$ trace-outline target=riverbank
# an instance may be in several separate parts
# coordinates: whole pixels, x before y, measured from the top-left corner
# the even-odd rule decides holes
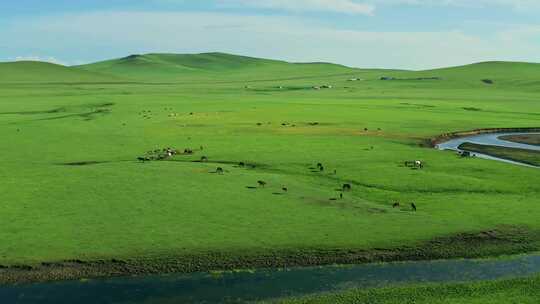
[[[442,304],[480,303],[501,304],[513,303],[528,304],[535,304],[540,302],[540,276],[532,276],[534,277],[472,283],[434,284],[374,289],[357,289],[336,293],[273,301],[270,303],[291,304],[302,304],[306,303],[315,304],[348,304],[359,303],[382,304],[431,304],[435,303]]]
[[[92,261],[74,260],[58,262],[45,262],[38,265],[14,265],[9,267],[3,266],[0,270],[0,284],[11,284],[83,279],[89,278],[156,274],[204,272],[208,271],[263,268],[278,268],[302,266],[316,266],[336,264],[356,264],[380,262],[411,261],[463,258],[480,258],[540,251],[540,231],[514,226],[502,226],[489,231],[462,234],[434,239],[420,244],[387,249],[381,248],[376,249],[296,250],[258,253],[212,253],[184,256],[156,258],[137,258],[121,260],[106,260]]]
[[[531,133],[540,132],[540,127],[522,127],[520,128],[487,128],[477,129],[466,131],[459,131],[441,134],[428,140],[430,146],[435,147],[439,144],[450,140],[465,137],[483,134],[502,133]]]
[[[460,144],[459,149],[472,152],[480,153],[492,156],[499,158],[522,163],[534,166],[540,167],[540,152],[523,149],[502,147],[498,146],[483,145],[470,143],[465,143],[461,145]]]
[[[540,134],[532,134],[530,135],[514,135],[502,136],[501,139],[504,140],[520,143],[532,145],[540,146]]]

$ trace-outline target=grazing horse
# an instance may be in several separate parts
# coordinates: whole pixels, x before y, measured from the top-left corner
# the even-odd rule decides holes
[[[415,203],[411,203],[411,207],[414,212],[418,211],[417,210],[417,207],[416,207]]]
[[[401,203],[397,202],[393,204],[393,208],[399,208],[400,206],[400,204]]]
[[[265,187],[267,183],[261,180],[260,180],[257,182],[260,187]]]
[[[352,190],[352,186],[349,184],[345,184],[342,186],[342,190],[345,191],[350,191]]]

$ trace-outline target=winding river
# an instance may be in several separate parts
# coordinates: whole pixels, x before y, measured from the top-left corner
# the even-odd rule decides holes
[[[529,150],[540,151],[540,146],[518,143],[501,139],[501,137],[512,135],[523,135],[540,134],[540,133],[490,133],[488,134],[482,134],[457,138],[439,144],[435,147],[440,150],[450,150],[462,152],[463,150],[459,149],[459,146],[465,143],[470,143],[484,145],[498,146],[510,148],[516,148]],[[500,158],[475,152],[470,152],[475,156],[480,158],[500,161],[513,164],[535,168],[540,168],[536,166],[531,165],[515,161]]]
[[[337,291],[352,288],[363,288],[393,286],[410,283],[445,282],[468,282],[472,281],[522,277],[540,274],[540,253],[495,259],[477,260],[450,260],[370,264],[350,266],[333,266],[294,268],[283,270],[260,270],[249,272],[229,272],[212,274],[206,273],[116,278],[82,281],[75,281],[6,286],[0,287],[0,298],[2,303],[31,304],[59,304],[120,303],[124,304],[206,303],[241,303],[278,298],[288,296],[299,296],[316,293]]]

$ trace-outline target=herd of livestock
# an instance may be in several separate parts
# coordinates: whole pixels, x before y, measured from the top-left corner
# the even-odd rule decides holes
[[[166,160],[178,155],[192,155],[196,152],[190,148],[186,148],[181,150],[168,147],[166,148],[153,150],[149,151],[143,156],[136,158],[141,162]],[[414,161],[405,161],[404,163],[405,167],[416,169],[424,169],[424,163],[418,159]],[[352,184],[346,183],[341,186],[339,195],[340,199],[344,199],[344,193],[352,191]],[[317,163],[316,168],[309,168],[314,172],[324,172],[326,167],[321,163]],[[225,173],[225,170],[221,167],[217,167],[213,173],[221,175]],[[267,182],[260,180],[256,182],[261,189],[267,186]],[[207,156],[201,156],[197,162],[208,162],[209,160]],[[401,204],[399,202],[395,202],[392,206],[394,208],[401,208]],[[410,204],[412,211],[417,211],[417,207],[415,203]],[[236,165],[239,167],[246,167],[246,163],[240,162]],[[289,191],[288,187],[284,186],[280,189],[285,193]],[[337,170],[333,169],[333,175],[337,175]],[[201,146],[198,151],[203,151],[205,147]]]

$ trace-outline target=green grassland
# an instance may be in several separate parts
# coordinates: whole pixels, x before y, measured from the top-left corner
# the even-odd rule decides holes
[[[466,150],[468,151],[486,154],[504,159],[520,162],[528,164],[535,166],[540,166],[540,152],[538,151],[529,150],[516,148],[511,148],[496,146],[484,145],[469,143],[465,143],[460,146],[460,149]]]
[[[511,303],[518,304],[532,304],[540,302],[540,277],[534,277],[530,278],[505,280],[490,282],[484,282],[468,284],[449,284],[417,286],[393,288],[362,290],[355,290],[334,294],[314,296],[304,298],[283,300],[278,302],[284,304],[298,304],[303,303],[308,304],[327,303],[344,304],[349,303],[392,304],[424,304],[473,304],[477,303],[504,304]]]
[[[323,63],[295,64],[215,53],[198,55],[142,55],[77,67],[25,62],[0,64],[0,150],[4,159],[0,168],[0,265],[35,264],[46,261],[180,257],[219,253],[226,256],[301,252],[413,247],[436,238],[513,227],[539,237],[540,225],[540,170],[479,159],[462,159],[450,152],[443,152],[423,146],[426,139],[447,132],[479,128],[539,126],[540,64],[494,62],[430,71],[361,70]],[[195,149],[194,155],[179,155],[167,160],[141,163],[135,159],[148,151],[167,147]],[[427,164],[422,171],[403,167],[403,161],[421,159]],[[339,189],[346,182],[353,187],[339,200]],[[333,89],[312,90],[313,86],[329,84]],[[326,169],[322,172],[310,169],[320,162]],[[401,210],[391,208],[394,201],[402,202]],[[408,206],[411,201],[419,207],[415,214]],[[214,173],[219,166],[226,170],[224,175]],[[267,182],[266,188],[256,187],[259,180]],[[378,80],[381,76],[397,77],[389,81]],[[485,84],[481,79],[492,79],[494,84]],[[440,77],[436,80],[419,80],[424,77]],[[207,155],[207,163],[195,162]],[[254,166],[238,167],[239,161]],[[537,242],[527,248],[540,249]]]

